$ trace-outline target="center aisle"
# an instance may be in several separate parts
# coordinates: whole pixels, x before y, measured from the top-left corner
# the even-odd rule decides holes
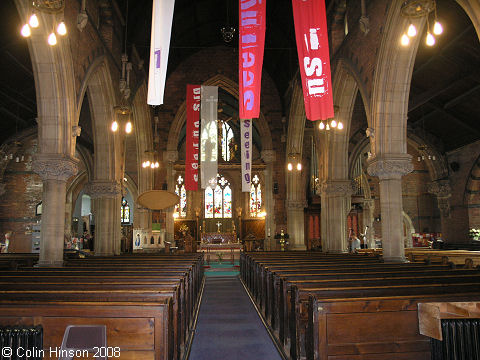
[[[238,277],[234,276],[211,277],[207,276],[194,337],[189,360],[247,360],[277,360],[281,358]]]

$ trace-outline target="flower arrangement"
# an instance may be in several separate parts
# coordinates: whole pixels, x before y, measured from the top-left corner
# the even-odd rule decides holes
[[[472,228],[469,231],[469,237],[474,240],[480,240],[480,229],[476,229]]]

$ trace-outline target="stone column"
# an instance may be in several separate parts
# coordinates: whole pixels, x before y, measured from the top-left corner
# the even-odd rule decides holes
[[[328,252],[337,253],[348,252],[347,218],[348,214],[351,208],[351,203],[352,185],[350,180],[326,180],[321,187],[321,230],[322,250]]]
[[[265,206],[266,215],[265,222],[265,238],[264,247],[266,251],[272,250],[272,246],[271,242],[274,237],[276,225],[275,224],[275,206],[273,192],[273,171],[274,163],[276,159],[276,152],[273,150],[264,150],[261,154],[262,159],[266,164],[266,169],[264,172],[265,185],[264,189],[265,189],[262,193]]]
[[[175,162],[178,158],[178,151],[172,150],[164,152],[164,163],[167,163],[167,187],[168,191],[175,192],[175,180],[176,182],[175,172],[173,168]],[[174,243],[174,220],[173,216],[174,206],[166,210],[166,236],[165,240],[169,242]]]
[[[374,217],[373,217],[375,206],[374,200],[370,199],[363,199],[363,210],[362,214],[364,227],[365,226],[369,226],[368,230],[366,235],[368,248],[375,248],[375,242],[374,237],[375,233],[373,225]],[[362,230],[362,232],[365,231],[365,227]]]
[[[94,249],[96,256],[106,256],[119,255],[121,250],[121,220],[120,216],[122,187],[121,183],[113,180],[95,180],[88,184],[87,192],[91,196],[93,204],[92,204],[95,221]]]
[[[308,206],[305,200],[287,200],[286,206],[287,212],[287,225],[289,236],[288,243],[289,241],[289,250],[306,250],[305,240],[304,217],[304,208]]]
[[[53,155],[37,154],[32,165],[33,171],[41,176],[43,183],[42,208],[41,235],[39,266],[63,266],[64,237],[65,233],[66,188],[67,180],[72,176],[76,174],[78,170],[78,160],[60,155]]]
[[[443,179],[445,180],[437,180],[433,182],[427,184],[427,192],[436,196],[437,200],[438,207],[440,211],[441,217],[441,221],[442,235],[444,240],[448,238],[447,234],[449,233],[448,223],[450,219],[450,199],[452,195],[452,192],[449,180]]]
[[[413,165],[411,161],[411,156],[407,154],[387,154],[380,157],[375,157],[369,161],[368,172],[371,176],[379,176],[381,218],[382,224],[382,239],[383,257],[385,261],[392,262],[404,262],[405,258],[403,234],[403,224],[402,213],[403,209],[402,200],[402,186],[401,177],[413,171]]]

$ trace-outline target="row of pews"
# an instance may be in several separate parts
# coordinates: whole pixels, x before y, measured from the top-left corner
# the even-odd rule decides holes
[[[21,267],[16,270],[7,270],[0,272],[0,327],[6,326],[43,327],[43,348],[47,349],[44,359],[57,359],[56,353],[49,350],[60,347],[65,329],[69,325],[107,325],[107,346],[119,348],[114,357],[125,360],[134,359],[177,360],[183,358],[187,344],[192,334],[195,310],[198,305],[203,279],[203,254],[183,254],[181,255],[135,255],[112,257],[92,257],[85,259],[72,259],[67,261],[64,267],[48,268]]]
[[[343,254],[327,254],[307,252],[265,253],[244,253],[241,257],[241,277],[280,347],[292,359],[309,359],[322,360],[347,359],[356,360],[403,359],[425,360],[430,359],[430,339],[418,333],[417,304],[421,302],[471,301],[480,299],[480,271],[476,269],[453,268],[447,264],[403,263],[383,263],[380,257],[374,256]]]
[[[405,248],[405,257],[411,262],[437,263],[448,264],[453,267],[473,268],[480,265],[480,251],[456,250],[439,250],[428,248]],[[374,256],[382,256],[382,249],[360,249],[356,251],[360,254],[364,254]]]

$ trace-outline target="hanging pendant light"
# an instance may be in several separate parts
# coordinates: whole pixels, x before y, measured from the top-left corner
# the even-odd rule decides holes
[[[31,29],[29,25],[30,24],[26,24],[22,27],[21,31],[21,35],[24,37],[28,37],[31,36]]]
[[[53,32],[49,35],[48,40],[48,44],[51,46],[55,46],[57,44],[57,40],[56,36],[54,32]]]

